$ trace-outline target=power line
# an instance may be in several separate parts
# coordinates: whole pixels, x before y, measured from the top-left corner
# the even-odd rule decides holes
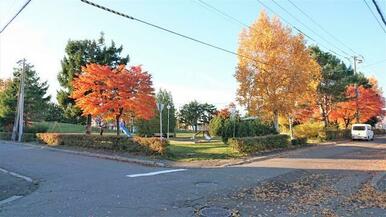
[[[208,3],[202,0],[196,0],[196,2],[202,3],[199,5],[203,5],[215,11],[219,14],[239,24],[245,27],[249,28],[249,26],[243,22],[236,18],[220,10],[212,5],[211,5]]]
[[[289,0],[288,0],[290,3],[291,4],[304,15],[316,25],[323,31],[342,45],[354,53],[358,54],[356,52],[340,40],[333,35],[333,34],[329,32],[321,25],[317,22],[309,15],[303,10],[294,3],[293,1]]]
[[[370,67],[371,66],[380,64],[386,62],[386,59],[382,59],[384,60],[381,60],[368,64],[361,67],[362,68]]]
[[[268,10],[272,12],[274,14],[279,17],[286,23],[291,26],[302,35],[303,35],[314,42],[318,44],[318,43],[315,39],[310,36],[306,34],[294,25],[292,24],[287,20],[283,17],[281,16],[272,9],[265,4],[261,1],[259,0],[255,0]],[[333,53],[338,56],[340,56],[344,58],[348,58],[346,56],[339,54],[336,52],[330,49],[322,44],[320,44],[318,45]]]
[[[27,0],[27,1],[20,9],[12,18],[2,29],[1,28],[0,35],[7,27],[23,10],[31,1],[32,0]]]
[[[114,10],[95,3],[91,2],[87,0],[82,0],[80,1],[90,5],[91,5],[105,11],[130,19],[150,26],[161,30],[181,37],[195,42],[215,49],[244,58],[249,59],[257,63],[258,63],[269,66],[276,67],[276,68],[288,71],[290,69],[275,66],[255,59],[248,56],[242,55],[230,50],[203,41],[174,31],[160,26],[134,17]],[[264,69],[261,70],[265,71]]]
[[[284,11],[290,16],[305,27],[310,31],[320,38],[321,39],[330,45],[334,47],[341,52],[349,56],[351,55],[349,54],[343,50],[336,46],[334,44],[327,40],[311,28],[309,27],[300,20],[286,9],[283,7],[278,3],[274,0],[271,0],[272,2]]]
[[[366,1],[367,0],[363,0],[363,1],[373,16],[379,25],[381,29],[382,29],[385,34],[386,32],[386,31],[383,26],[380,22],[375,14],[371,8]]]
[[[375,5],[376,9],[382,20],[386,27],[386,21],[381,10],[380,9],[376,1],[374,0],[372,0],[373,4]]]

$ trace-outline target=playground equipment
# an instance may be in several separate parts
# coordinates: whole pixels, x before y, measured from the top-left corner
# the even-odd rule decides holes
[[[127,137],[131,138],[132,136],[132,135],[126,127],[125,128],[124,122],[120,122],[119,125],[120,129]]]
[[[210,142],[212,138],[209,133],[210,132],[206,130],[203,130],[199,131],[195,134],[193,135],[192,140],[195,140],[196,143],[196,136],[197,136],[202,133],[204,138],[205,138],[206,141]]]

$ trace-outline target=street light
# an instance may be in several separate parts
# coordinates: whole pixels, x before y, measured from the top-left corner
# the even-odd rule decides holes
[[[159,110],[160,114],[160,140],[162,141],[163,136],[162,135],[162,111],[164,107],[164,106],[165,105],[160,102],[158,102],[157,105],[157,109]]]
[[[169,116],[171,106],[170,105],[170,104],[167,105],[168,115],[167,130],[167,138],[169,141],[169,130],[170,120],[170,116],[169,118],[170,114]]]

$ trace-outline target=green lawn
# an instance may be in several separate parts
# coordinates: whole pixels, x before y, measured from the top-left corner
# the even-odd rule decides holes
[[[84,125],[76,124],[65,123],[55,122],[34,122],[31,124],[35,125],[39,125],[48,127],[48,131],[46,132],[53,133],[84,133],[85,131],[85,127]],[[92,132],[95,133],[99,133],[99,128],[92,128]],[[105,129],[105,133],[113,133],[116,131],[106,130]]]
[[[176,138],[170,139],[170,146],[168,147],[169,155],[169,160],[184,161],[202,160],[221,159],[226,159],[240,157],[243,156],[237,152],[232,150],[229,146],[223,143],[219,138],[215,138],[215,139],[209,142],[203,142],[195,143],[190,139],[193,135],[193,133],[187,133],[177,133]]]

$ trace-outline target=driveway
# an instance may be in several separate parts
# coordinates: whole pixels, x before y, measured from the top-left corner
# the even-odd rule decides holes
[[[386,170],[386,138],[382,137],[372,142],[359,142],[336,145],[329,145],[294,151],[280,157],[233,167],[209,169],[185,169],[148,167],[139,165],[59,152],[35,146],[27,146],[19,144],[0,142],[0,167],[30,177],[39,183],[39,188],[30,194],[12,202],[0,205],[0,216],[124,216],[196,216],[203,207],[226,207],[237,215],[246,216],[285,216],[292,215],[297,216],[304,212],[304,216],[310,216],[314,213],[319,214],[323,212],[345,214],[346,207],[337,205],[345,202],[338,200],[326,200],[337,193],[351,197],[368,182],[377,185],[373,194],[381,194],[385,189],[386,182],[382,172]],[[323,196],[314,203],[336,204],[336,206],[323,206],[310,212],[305,212],[307,207],[291,207],[292,201],[302,202],[302,190],[313,190],[313,188],[331,193]],[[383,214],[385,210],[375,207],[369,208],[364,205],[352,214],[360,216],[364,212],[370,212]],[[272,195],[288,192],[282,201]],[[344,186],[340,188],[327,189],[326,186]],[[298,198],[287,195],[298,194]],[[311,195],[319,195],[316,191]],[[302,185],[309,187],[303,189]]]

